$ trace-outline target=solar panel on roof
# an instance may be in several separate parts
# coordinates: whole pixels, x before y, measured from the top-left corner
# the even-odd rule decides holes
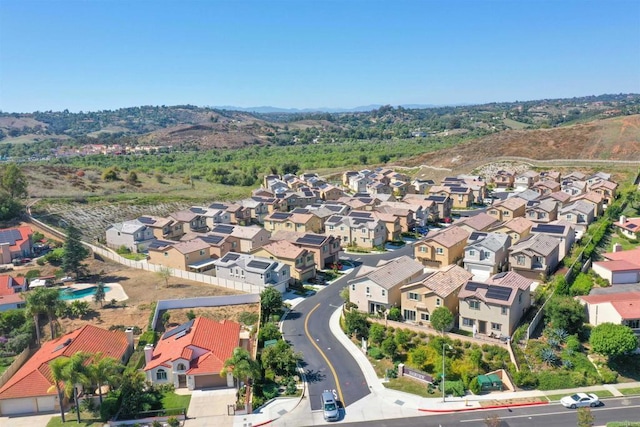
[[[307,197],[314,197],[315,194],[311,191],[309,190],[305,190],[307,191],[303,191],[304,195]]]
[[[341,211],[343,208],[343,206],[339,205],[325,205],[326,208],[332,211],[337,212]]]
[[[486,288],[487,285],[486,284],[477,282],[476,282],[471,281],[467,282],[465,286],[465,290],[468,290],[473,292],[477,290],[479,288]]]
[[[464,193],[468,190],[467,189],[466,187],[452,187],[449,189],[453,192],[458,193]]]
[[[342,217],[338,216],[332,216],[326,220],[326,223],[337,223],[341,221]]]
[[[226,205],[219,203],[213,203],[209,205],[209,208],[214,209],[226,209],[227,207]]]
[[[215,227],[214,227],[212,231],[214,233],[226,234],[230,234],[233,232],[234,228],[233,226],[225,225],[219,225]]]
[[[240,254],[234,253],[228,253],[219,261],[227,263],[228,262],[237,260],[240,256]]]
[[[371,213],[369,212],[351,211],[348,216],[358,218],[371,218]]]
[[[487,291],[486,296],[488,298],[504,301],[508,301],[513,289],[511,288],[504,287],[498,286],[490,286]]]
[[[321,244],[326,238],[325,236],[309,234],[307,234],[302,237],[296,240],[296,243],[302,244],[306,244],[317,245]]]
[[[247,265],[247,267],[254,268],[262,270],[264,270],[269,267],[272,263],[262,261],[252,260]]]
[[[193,319],[168,331],[164,333],[161,339],[163,340],[171,337],[177,334],[182,332],[186,333],[193,326],[195,319]]]
[[[627,228],[632,229],[636,228],[638,226],[635,224],[629,224],[627,227]]]
[[[296,208],[292,210],[291,213],[296,213],[305,214],[309,213],[309,210],[304,208]]]
[[[362,202],[362,203],[369,204],[374,200],[371,198],[359,198],[358,200]]]
[[[499,279],[504,277],[509,273],[507,272],[503,272],[499,273],[493,276],[493,279]]]
[[[172,242],[160,240],[154,240],[149,243],[148,247],[153,249],[157,249],[159,248],[168,246],[172,244]]]
[[[552,234],[563,234],[565,229],[565,227],[561,225],[540,224],[536,226],[530,231],[535,232],[545,233]]]
[[[225,238],[221,236],[209,235],[204,236],[200,237],[201,240],[209,244],[217,244]]]
[[[206,213],[206,210],[203,209],[198,207],[191,207],[189,210],[194,213],[198,214],[202,214]]]
[[[0,231],[0,243],[9,243],[10,245],[14,245],[16,241],[18,241],[22,239],[22,237],[19,231],[15,229],[10,229],[8,230],[4,230]]]
[[[270,218],[272,219],[279,220],[284,220],[290,217],[291,215],[290,213],[278,212],[274,212],[271,216]]]
[[[472,232],[469,238],[469,240],[474,241],[476,241],[483,237],[487,237],[487,233],[477,232]]]
[[[154,224],[156,221],[150,217],[142,216],[138,218],[138,221],[144,224],[149,225]]]
[[[426,199],[429,200],[437,202],[442,202],[447,198],[443,196],[430,196]]]

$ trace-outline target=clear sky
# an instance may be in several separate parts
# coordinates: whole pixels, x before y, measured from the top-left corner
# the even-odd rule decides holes
[[[633,92],[640,93],[640,0],[493,0],[413,0],[198,0],[0,0],[0,109],[8,113],[52,110],[89,111],[142,105],[271,106],[286,108],[353,107],[374,104],[451,104],[525,100]]]

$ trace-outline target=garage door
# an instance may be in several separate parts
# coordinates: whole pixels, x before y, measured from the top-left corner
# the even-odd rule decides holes
[[[195,389],[209,388],[218,387],[227,387],[226,378],[219,375],[207,375],[195,376]]]
[[[37,398],[38,412],[51,412],[55,410],[55,406],[56,398],[52,396],[48,396],[46,397],[41,397]]]
[[[621,284],[638,283],[638,273],[634,272],[612,272],[612,284]]]
[[[469,271],[470,273],[474,275],[473,279],[479,281],[483,281],[489,278],[491,274],[491,268],[489,267],[477,266],[470,266]]]
[[[0,401],[0,410],[4,416],[11,415],[28,414],[36,412],[36,403],[35,399],[31,398],[26,398],[22,399],[14,399],[4,400]]]

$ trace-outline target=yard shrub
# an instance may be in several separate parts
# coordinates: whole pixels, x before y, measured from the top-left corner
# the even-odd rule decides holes
[[[580,273],[576,278],[573,283],[570,287],[570,293],[572,296],[583,295],[588,295],[593,286],[593,281],[589,275],[584,273]]]
[[[618,375],[618,373],[607,366],[600,366],[599,369],[600,376],[604,384],[613,384],[617,383]]]
[[[585,372],[559,372],[557,369],[552,371],[542,371],[537,374],[538,380],[538,389],[543,390],[552,390],[579,387],[587,385],[587,378]]]
[[[401,311],[399,307],[392,307],[389,311],[387,318],[390,320],[395,321],[402,321],[402,316]]]
[[[481,387],[477,377],[474,377],[469,383],[469,389],[473,394],[477,395],[481,393]]]
[[[576,352],[581,350],[582,346],[579,339],[577,335],[572,335],[567,338],[566,342],[566,346],[567,350],[570,350]]]
[[[521,369],[521,370],[513,374],[513,378],[516,386],[524,388],[535,388],[539,383],[537,375],[533,372],[528,369]]]
[[[116,414],[119,409],[119,398],[115,395],[111,394],[104,398],[103,402],[100,408],[100,417],[103,422],[105,422],[113,418]]]
[[[381,350],[377,347],[371,347],[368,349],[368,353],[371,358],[373,358],[377,360],[384,358],[384,355]]]

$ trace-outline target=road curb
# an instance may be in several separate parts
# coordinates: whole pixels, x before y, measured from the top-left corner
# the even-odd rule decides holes
[[[483,410],[498,409],[512,407],[521,407],[543,405],[551,403],[548,401],[546,402],[535,402],[516,404],[495,405],[458,409],[424,409],[418,408],[418,410],[423,412],[444,413],[461,412],[479,410]]]

